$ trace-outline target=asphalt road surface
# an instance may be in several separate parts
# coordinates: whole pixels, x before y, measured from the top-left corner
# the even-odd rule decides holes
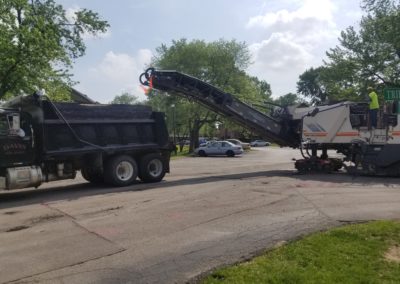
[[[124,188],[95,187],[80,179],[49,184],[39,189],[0,193],[0,283],[184,283],[216,267],[244,260],[283,241],[295,239],[312,232],[352,222],[380,219],[398,219],[400,215],[400,179],[351,176],[344,173],[330,174],[299,175],[294,171],[292,158],[299,158],[298,152],[294,150],[267,147],[254,150],[240,157],[183,158],[171,162],[171,172],[162,183],[154,184],[138,184]]]

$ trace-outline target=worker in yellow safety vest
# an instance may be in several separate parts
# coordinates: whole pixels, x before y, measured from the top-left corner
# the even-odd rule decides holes
[[[367,89],[369,93],[368,94],[370,101],[369,105],[370,123],[371,127],[376,128],[377,128],[377,118],[379,107],[378,96],[373,87],[369,86]]]

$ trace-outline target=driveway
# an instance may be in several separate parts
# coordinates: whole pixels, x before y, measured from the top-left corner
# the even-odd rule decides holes
[[[356,177],[341,173],[326,175],[299,175],[294,171],[292,158],[300,158],[296,150],[267,147],[256,149],[240,157],[182,158],[171,162],[171,173],[159,184],[138,184],[124,188],[94,187],[80,179],[49,184],[40,189],[0,193],[0,283],[37,283],[183,283],[213,268],[246,259],[281,242],[298,238],[309,233],[352,222],[380,219],[398,219],[400,215],[400,180],[393,178]]]

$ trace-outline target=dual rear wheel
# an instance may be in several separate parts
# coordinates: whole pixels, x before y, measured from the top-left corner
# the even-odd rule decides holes
[[[120,187],[130,185],[139,177],[144,182],[157,182],[162,180],[166,172],[166,162],[164,157],[157,153],[151,153],[141,157],[139,163],[132,157],[128,155],[120,155],[112,157],[105,162],[103,173],[101,173],[94,171],[89,168],[83,168],[81,172],[83,177],[90,182],[94,184],[98,184],[104,182],[111,185]]]
[[[93,184],[101,184],[104,182],[103,173],[97,169],[90,168],[88,167],[84,167],[81,171],[82,176],[88,181]]]

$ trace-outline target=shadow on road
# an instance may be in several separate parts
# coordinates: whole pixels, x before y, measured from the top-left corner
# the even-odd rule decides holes
[[[159,183],[147,184],[139,182],[131,186],[119,188],[94,185],[87,183],[83,183],[64,186],[51,187],[43,189],[36,189],[13,192],[14,191],[6,192],[0,194],[0,209],[8,208],[16,206],[27,205],[39,203],[45,203],[63,200],[75,200],[83,197],[126,192],[142,191],[157,188],[166,188],[180,186],[202,184],[210,183],[218,181],[240,179],[238,180],[260,177],[288,177],[296,180],[338,183],[349,183],[362,186],[381,185],[389,187],[400,185],[400,178],[376,177],[354,176],[341,172],[330,174],[310,174],[302,175],[292,170],[269,170],[267,171],[262,171],[232,174],[195,177],[170,181],[163,181]]]

